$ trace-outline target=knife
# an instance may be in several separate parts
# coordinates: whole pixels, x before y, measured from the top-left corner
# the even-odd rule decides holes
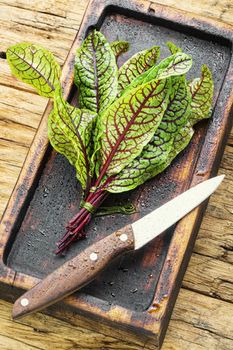
[[[205,181],[186,191],[163,205],[137,221],[122,228],[90,246],[78,255],[65,263],[28,291],[21,297],[17,299],[13,307],[12,319],[17,319],[30,313],[38,311],[60,300],[76,291],[93,280],[100,271],[114,258],[127,251],[139,249],[171,226],[200,204],[213,193],[223,180],[224,174]]]

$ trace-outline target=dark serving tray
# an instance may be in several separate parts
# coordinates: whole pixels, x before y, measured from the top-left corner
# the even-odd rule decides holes
[[[118,39],[129,41],[131,50],[120,58],[122,63],[136,52],[154,45],[161,45],[161,58],[169,54],[165,42],[172,41],[193,57],[193,66],[188,77],[192,78],[200,75],[200,67],[205,62],[212,71],[215,84],[214,109],[212,119],[198,124],[193,140],[188,147],[172,164],[165,172],[131,192],[119,195],[110,195],[107,204],[131,202],[135,204],[138,212],[130,216],[122,215],[94,218],[88,229],[88,238],[74,245],[65,257],[55,257],[54,252],[55,243],[64,232],[64,225],[78,210],[81,191],[75,177],[75,172],[64,157],[51,150],[47,138],[47,117],[52,105],[48,105],[16,186],[2,220],[0,235],[0,290],[4,291],[4,297],[14,299],[24,289],[28,289],[54,269],[95,241],[144,215],[193,185],[208,178],[216,173],[231,124],[233,74],[232,53],[233,32],[231,28],[220,23],[158,5],[152,5],[146,1],[119,1],[115,0],[99,1],[95,0],[90,2],[81,27],[70,51],[63,70],[63,84],[66,97],[72,101],[76,92],[72,82],[73,78],[73,65],[75,51],[91,28],[95,27],[103,32],[111,42]],[[140,251],[128,254],[116,260],[94,281],[71,297],[46,311],[55,314],[58,309],[74,311],[78,314],[96,320],[100,319],[113,328],[122,328],[125,332],[118,334],[131,334],[132,341],[143,343],[152,348],[161,344],[181,282],[185,269],[187,265],[201,220],[205,203]]]

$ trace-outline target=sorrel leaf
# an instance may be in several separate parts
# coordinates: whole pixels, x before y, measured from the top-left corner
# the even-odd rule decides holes
[[[106,188],[108,192],[117,193],[128,191],[133,189],[144,183],[148,179],[153,177],[157,170],[157,167],[165,162],[171,149],[173,145],[173,137],[166,133],[159,130],[154,136],[152,141],[147,145],[142,155],[136,158],[125,168],[121,172]]]
[[[101,33],[94,30],[84,41],[81,47],[77,51],[75,62],[75,76],[74,80],[79,90],[79,102],[80,108],[85,108],[97,113],[102,111],[115,99],[117,92],[117,82],[118,70],[115,57],[109,43]]]
[[[155,176],[163,171],[167,168],[180,152],[184,150],[187,147],[191,140],[194,133],[194,131],[190,123],[188,123],[188,124],[181,128],[175,136],[173,143],[173,144],[169,153],[162,163],[159,164],[154,170],[154,176]]]
[[[204,107],[204,113],[200,113],[197,118],[193,118],[193,111],[192,106],[193,100],[201,91],[202,93],[199,99],[202,99],[205,92],[202,88],[203,81],[206,81],[206,84],[210,84],[210,90],[214,89],[213,88],[213,84],[212,75],[210,71],[206,65],[203,65],[201,70],[202,72],[202,77],[196,79],[188,85],[192,93],[192,83],[193,85],[193,92],[196,92],[196,95],[191,95],[191,112],[186,125],[182,127],[175,137],[174,142],[173,148],[171,150],[169,155],[169,159],[173,160],[180,152],[186,148],[190,141],[194,133],[194,129],[191,127],[203,119],[210,118],[210,112],[213,92],[209,94],[209,98],[207,100],[207,105],[209,105],[209,108],[208,112]],[[197,101],[196,109],[198,104]],[[194,90],[194,86],[196,87]],[[201,106],[202,108],[202,103]]]
[[[118,90],[119,92],[125,89],[133,80],[146,71],[150,68],[154,66],[158,59],[160,55],[160,48],[157,46],[155,46],[150,49],[139,52],[133,56],[127,61],[123,64],[119,70],[118,83]]]
[[[204,119],[210,117],[210,113],[212,104],[213,97],[214,85],[211,72],[207,66],[203,65],[201,69],[202,74],[200,78],[194,79],[189,85],[192,97],[191,105],[192,111],[190,121],[192,125],[199,121],[199,120]]]
[[[13,74],[22,81],[31,85],[36,89],[39,94],[45,97],[53,97],[55,88],[59,85],[59,81],[61,73],[61,70],[59,65],[56,61],[52,53],[48,51],[39,45],[24,42],[19,44],[11,46],[7,50],[6,54],[9,65]]]
[[[107,189],[110,192],[114,193],[118,193],[130,190],[135,188],[146,181],[157,175],[166,169],[181,151],[185,149],[188,145],[191,140],[194,133],[193,127],[189,123],[182,127],[175,136],[172,142],[167,143],[165,148],[163,149],[159,143],[161,140],[158,135],[154,137],[154,146],[161,149],[161,153],[156,155],[160,158],[158,162],[153,156],[153,150],[147,153],[137,164],[135,160],[135,174],[133,171],[129,171],[129,168],[123,170],[121,179],[117,177],[113,182],[111,182]],[[154,161],[153,166],[151,163]],[[162,152],[165,150],[165,153]],[[153,171],[151,174],[151,170]]]
[[[76,169],[77,177],[81,184],[83,189],[86,189],[90,184],[90,158],[92,150],[91,138],[93,123],[95,116],[95,114],[87,110],[81,110],[71,105],[62,98],[61,92],[56,90],[55,96],[54,109],[49,116],[48,127],[48,133],[49,139],[54,149],[65,156]]]
[[[192,65],[192,59],[189,55],[182,53],[178,53],[168,57],[161,61],[158,65],[151,68],[146,71],[132,81],[132,83],[127,86],[120,94],[123,95],[132,89],[140,85],[150,81],[156,78],[158,79],[162,79],[174,76],[178,76],[184,74],[188,72]]]
[[[150,140],[161,121],[168,102],[168,96],[170,92],[170,79],[154,80],[141,86],[132,90],[114,102],[98,119],[98,144],[100,155],[101,164],[100,175],[100,180],[104,175],[111,176],[117,174],[136,157],[140,154],[143,148]]]
[[[154,176],[155,176],[163,171],[167,168],[180,152],[181,152],[187,147],[191,140],[194,134],[194,130],[189,120],[186,125],[179,129],[179,130],[176,134],[174,139],[173,144],[167,157],[158,167],[154,169]]]
[[[110,42],[110,46],[115,56],[116,60],[117,60],[120,55],[128,51],[129,47],[129,43],[125,41],[115,41],[111,43]]]
[[[169,155],[173,148],[174,139],[179,131],[186,125],[191,112],[190,105],[191,95],[187,86],[184,75],[180,77],[173,77],[171,91],[167,107],[161,122],[152,139],[143,149],[140,155],[125,167],[108,186],[107,190],[111,192],[121,192],[133,189],[158,174],[163,167],[169,157]]]
[[[194,133],[194,129],[192,127],[191,123],[188,122],[185,126],[182,127],[176,135],[174,139],[173,147],[169,153],[168,157],[162,169],[162,171],[168,166],[169,166],[173,159],[182,151],[186,148],[191,140]]]
[[[161,79],[173,76],[177,76],[185,74],[188,72],[192,65],[192,57],[186,54],[179,52],[173,55],[172,55],[166,59],[165,59],[159,64],[158,68],[153,66],[150,70],[145,73],[145,77],[141,76],[147,81],[153,79],[154,79],[154,74]]]
[[[167,42],[167,45],[171,53],[172,54],[181,53],[182,51],[182,49],[178,47],[172,42],[168,41],[170,42]]]
[[[188,88],[185,76],[184,75],[180,76],[176,76],[171,78],[172,83],[171,86],[171,92],[169,96],[169,100],[168,105],[161,122],[159,126],[159,129],[163,130],[167,133],[173,134],[173,135],[177,133],[179,129],[185,125],[190,118],[191,109],[190,105],[191,99],[191,94]]]

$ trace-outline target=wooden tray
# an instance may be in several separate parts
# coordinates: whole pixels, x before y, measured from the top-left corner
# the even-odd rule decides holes
[[[168,53],[165,43],[171,41],[193,56],[194,64],[189,77],[199,76],[201,64],[206,63],[211,68],[215,82],[214,111],[211,120],[200,123],[197,127],[194,138],[189,146],[172,164],[165,172],[145,184],[138,189],[122,195],[110,196],[108,203],[119,203],[128,200],[136,205],[139,212],[131,216],[118,215],[94,219],[88,230],[88,238],[73,246],[65,258],[54,256],[55,243],[64,232],[64,225],[78,209],[80,197],[80,189],[75,179],[74,171],[65,159],[51,150],[47,138],[47,117],[51,108],[51,102],[47,107],[17,183],[6,210],[0,228],[0,296],[13,301],[22,291],[31,287],[47,274],[88,245],[128,223],[132,222],[161,205],[187,188],[216,174],[228,133],[231,127],[231,113],[233,98],[232,27],[204,18],[199,17],[145,1],[123,1],[112,0],[102,1],[92,0],[89,5],[79,32],[74,42],[64,66],[62,80],[66,98],[72,100],[76,93],[73,84],[73,67],[75,51],[91,28],[95,27],[103,32],[110,41],[118,39],[129,41],[131,45],[129,52],[121,57],[121,63],[137,51],[156,44],[161,46],[161,56],[165,57]],[[48,308],[46,312],[68,320],[71,315],[85,318],[87,326],[109,334],[109,329],[114,330],[115,337],[125,337],[138,344],[145,344],[152,349],[161,345],[167,326],[193,246],[206,203],[137,253],[131,253],[114,261],[97,279],[79,292],[52,307]],[[103,321],[107,328],[100,326],[99,320]]]

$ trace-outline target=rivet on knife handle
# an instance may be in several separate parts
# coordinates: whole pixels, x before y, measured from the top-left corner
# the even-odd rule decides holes
[[[68,261],[27,292],[15,302],[12,315],[14,319],[21,317],[26,314],[32,313],[50,305],[81,288],[95,278],[96,275],[114,258],[125,251],[134,249],[134,237],[131,225],[127,225],[123,230],[119,230],[94,244],[72,259]]]

